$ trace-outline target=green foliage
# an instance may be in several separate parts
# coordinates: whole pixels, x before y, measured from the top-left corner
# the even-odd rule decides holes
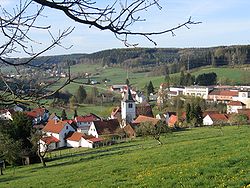
[[[180,75],[179,84],[177,85],[184,86],[189,86],[194,84],[195,78],[196,77],[192,76],[189,72],[186,74],[185,75],[184,71],[181,71]]]
[[[0,133],[0,156],[2,156],[1,158],[5,160],[7,162],[12,165],[20,164],[20,160],[22,149],[22,145],[21,140],[17,140],[13,138],[6,134]]]
[[[12,164],[16,164],[21,162],[20,157],[23,155],[31,154],[36,153],[34,152],[32,143],[30,139],[32,134],[35,131],[32,127],[32,122],[30,118],[25,114],[22,112],[16,112],[13,116],[13,121],[11,122],[1,122],[0,131],[0,153],[5,156],[4,157],[8,163]]]
[[[79,87],[76,93],[76,100],[79,102],[77,103],[81,103],[79,104],[83,103],[87,96],[87,94],[85,89],[82,85],[80,86]]]
[[[166,124],[160,121],[155,126],[152,122],[148,122],[140,123],[140,125],[136,131],[137,135],[145,137],[150,136],[157,140],[159,144],[163,144],[162,143],[160,139],[161,134],[164,133],[170,132],[170,130]]]
[[[130,84],[129,79],[127,77],[125,83],[128,87]]]
[[[196,77],[196,84],[203,86],[216,85],[217,81],[217,77],[216,73],[212,72],[213,73],[207,73],[201,74]]]
[[[154,93],[154,87],[152,83],[152,82],[151,80],[147,86],[147,93],[148,97],[151,93]]]
[[[74,111],[74,117],[73,115],[74,118],[78,116],[77,110],[75,108]]]
[[[248,116],[245,114],[232,114],[231,116],[230,114],[229,121],[231,125],[244,125],[248,123]]]
[[[68,119],[65,109],[63,109],[61,115],[61,119],[63,120],[67,120]]]
[[[191,121],[191,115],[192,111],[191,113],[191,107],[190,103],[187,103],[186,106],[186,123],[188,123],[188,125]]]
[[[48,182],[50,187],[137,187],[221,187],[243,187],[249,184],[250,151],[250,130],[248,126],[243,126],[239,128],[234,126],[223,127],[223,135],[215,128],[195,128],[184,131],[175,132],[165,137],[160,138],[164,144],[159,146],[151,139],[138,139],[116,145],[93,149],[79,148],[75,148],[52,152],[48,157],[56,155],[57,157],[47,163],[47,168],[41,168],[39,164],[30,165],[16,168],[15,174],[13,176],[13,170],[7,167],[5,171],[4,176],[0,176],[1,183],[0,187],[10,188],[15,187],[23,188],[30,187],[48,187]],[[76,173],[84,171],[88,173]],[[60,152],[62,156],[60,159]]]

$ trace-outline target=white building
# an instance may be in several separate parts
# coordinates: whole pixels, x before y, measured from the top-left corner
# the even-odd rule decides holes
[[[131,93],[130,89],[128,89],[128,90],[125,94],[123,100],[121,102],[121,115],[122,121],[127,123],[128,122],[132,122],[136,116],[136,105]]]
[[[245,109],[246,107],[247,106],[243,103],[239,101],[229,101],[231,102],[227,103],[227,112],[228,114],[233,113],[238,113],[238,110],[241,109]]]
[[[12,117],[12,115],[10,111],[8,110],[0,110],[0,119],[3,120],[13,120]]]
[[[184,95],[188,95],[196,97],[200,97],[204,99],[207,99],[208,97],[209,92],[213,90],[213,87],[199,86],[189,86],[185,87],[185,88],[183,92]]]
[[[76,130],[66,121],[61,121],[49,120],[45,127],[41,130],[45,133],[46,136],[52,136],[60,141],[57,144],[57,148],[63,147],[67,146],[66,141],[65,139],[69,132],[73,132]]]
[[[95,137],[90,135],[86,135],[82,133],[76,132],[71,133],[69,136],[68,136],[66,140],[67,140],[67,147],[74,147],[74,148],[78,147],[82,147],[93,148],[95,147],[95,143],[103,141],[103,139],[101,138],[95,138]]]

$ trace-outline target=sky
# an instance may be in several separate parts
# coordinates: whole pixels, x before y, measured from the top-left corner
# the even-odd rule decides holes
[[[140,14],[147,21],[134,24],[132,28],[135,31],[159,31],[173,27],[186,21],[191,17],[193,21],[198,21],[203,23],[196,25],[189,25],[190,29],[182,28],[176,31],[174,37],[169,33],[151,37],[157,43],[157,47],[151,42],[144,38],[139,36],[130,38],[130,43],[139,43],[138,47],[147,47],[152,48],[156,47],[163,48],[177,47],[175,48],[194,47],[206,47],[245,44],[250,44],[250,1],[248,0],[160,0],[159,2],[162,7],[161,11],[155,7],[148,9]],[[44,16],[37,20],[37,25],[51,25],[50,32],[55,35],[59,32],[69,27],[75,27],[74,31],[61,42],[66,47],[72,46],[69,50],[59,47],[54,48],[43,55],[56,55],[76,53],[89,53],[96,52],[101,50],[117,48],[126,48],[123,43],[115,38],[114,34],[108,31],[103,31],[73,22],[61,13],[57,11],[46,8],[43,13]],[[44,48],[51,40],[48,36],[48,32],[35,30],[30,33],[32,40],[39,41],[34,48],[38,50]],[[19,0],[0,0],[0,5],[4,8],[11,10]],[[111,0],[101,1],[100,5],[104,5]],[[20,57],[25,55],[19,53]]]

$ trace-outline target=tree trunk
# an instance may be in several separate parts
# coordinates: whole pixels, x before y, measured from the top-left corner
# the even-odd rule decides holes
[[[45,166],[46,168],[46,164],[43,156],[39,155],[40,160],[44,168]]]
[[[1,174],[2,176],[3,174],[3,168],[2,167],[0,168]]]
[[[44,152],[44,156],[43,154],[42,156],[39,146],[38,149],[37,153],[40,160],[44,168],[45,166],[46,168],[46,164],[44,158],[45,154]]]

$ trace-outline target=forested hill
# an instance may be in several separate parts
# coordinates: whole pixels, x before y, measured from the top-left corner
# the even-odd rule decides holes
[[[104,66],[127,67],[140,70],[149,70],[157,66],[163,66],[168,65],[169,72],[172,73],[178,72],[182,69],[191,69],[203,66],[211,65],[215,66],[219,66],[230,65],[230,66],[246,64],[250,64],[250,45],[241,45],[237,46],[225,46],[206,48],[133,48],[115,49],[100,51],[95,53],[89,54],[79,54],[65,55],[55,56],[39,57],[33,64],[40,64],[45,62],[47,64],[53,64],[63,66],[69,63],[70,65],[81,63],[95,64],[100,63]]]

